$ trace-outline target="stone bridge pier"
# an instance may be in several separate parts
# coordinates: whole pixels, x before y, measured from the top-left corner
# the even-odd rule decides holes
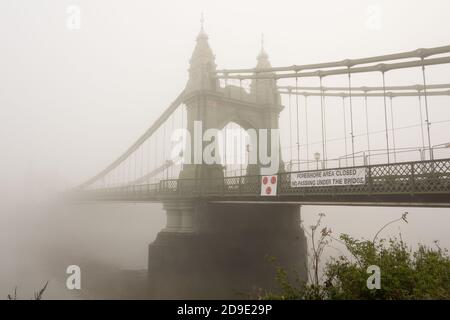
[[[300,226],[300,206],[292,204],[250,204],[186,202],[172,202],[163,204],[167,214],[167,226],[158,234],[156,239],[149,247],[148,271],[149,275],[149,298],[163,299],[244,299],[259,289],[277,291],[279,287],[275,280],[276,274],[275,266],[281,266],[293,277],[297,275],[306,281],[306,266],[307,260],[305,235]]]

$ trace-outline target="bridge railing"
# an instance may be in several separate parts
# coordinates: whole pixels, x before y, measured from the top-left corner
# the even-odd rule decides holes
[[[440,160],[433,160],[388,164],[348,167],[348,169],[364,168],[366,173],[365,183],[360,185],[298,187],[291,185],[291,175],[306,171],[283,172],[278,174],[278,196],[330,196],[347,195],[408,194],[412,195],[416,194],[445,193],[450,194],[450,158]],[[226,177],[222,179],[175,179],[163,180],[155,184],[146,184],[94,190],[88,192],[91,197],[97,199],[128,200],[160,200],[165,198],[200,197],[238,197],[242,196],[259,197],[261,192],[261,176],[239,176],[235,177]],[[321,171],[319,170],[311,170],[308,172]]]
[[[450,193],[450,159],[443,160],[411,162],[353,167],[349,168],[365,168],[366,172],[366,184],[358,185],[333,186],[317,187],[293,188],[290,183],[290,177],[291,173],[281,174],[281,179],[280,194],[327,195],[338,195],[349,194],[353,195],[362,194],[368,195],[373,194],[401,194],[406,193],[410,194],[423,193]]]
[[[279,178],[278,191],[278,195],[296,195],[353,194],[372,194],[427,193],[450,192],[450,159],[445,159],[441,160],[434,160],[388,164],[350,167],[348,169],[364,168],[366,172],[366,180],[365,184],[360,185],[297,187],[291,186],[291,175],[305,171],[301,171],[282,173],[277,174]],[[260,195],[261,185],[261,176],[240,176],[236,177],[227,177],[223,179],[205,180],[197,180],[197,188],[193,189],[187,189],[181,188],[177,193],[181,195],[189,193],[201,196],[220,195],[232,196],[247,195],[255,196]],[[185,181],[181,180],[180,182],[188,183]],[[191,180],[191,187],[193,183]]]

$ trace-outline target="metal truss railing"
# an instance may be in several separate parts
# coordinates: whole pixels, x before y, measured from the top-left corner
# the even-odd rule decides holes
[[[347,168],[365,168],[366,174],[365,184],[359,185],[333,186],[295,187],[291,186],[291,175],[300,172],[288,172],[278,173],[278,184],[277,197],[302,196],[376,195],[387,195],[406,194],[410,195],[431,194],[449,194],[450,203],[450,159],[442,159],[440,160],[433,160],[353,167]],[[175,179],[163,180],[157,183],[85,191],[88,198],[98,200],[141,200],[162,201],[169,198],[228,197],[261,197],[261,176],[239,176],[220,179],[201,180],[197,179]]]

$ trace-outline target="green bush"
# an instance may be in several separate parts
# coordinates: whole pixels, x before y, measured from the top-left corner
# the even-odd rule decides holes
[[[415,299],[450,299],[450,258],[446,249],[441,249],[436,240],[435,247],[429,247],[421,244],[415,249],[409,248],[401,238],[385,239],[376,240],[379,233],[386,225],[378,232],[373,241],[355,239],[343,233],[338,239],[331,237],[331,230],[323,228],[319,240],[314,240],[314,234],[320,225],[321,215],[316,225],[311,227],[312,252],[310,257],[313,273],[308,284],[298,280],[290,281],[287,272],[281,267],[277,267],[276,277],[282,293],[263,295],[263,299],[372,299],[396,300]],[[331,243],[328,239],[334,239],[344,245],[348,251],[349,255],[342,254],[327,261],[323,271],[323,281],[319,281],[317,270],[323,248]],[[367,268],[372,265],[380,267],[381,277],[381,284],[380,289],[368,289],[367,281],[371,273],[367,273]],[[403,220],[406,222],[406,213],[401,218],[393,221]]]
[[[376,242],[356,240],[346,235],[342,235],[341,239],[352,254],[354,259],[343,256],[331,259],[326,265],[325,272],[327,285],[323,289],[325,297],[329,299],[383,299],[387,300],[396,299],[450,299],[450,260],[447,251],[438,247],[434,249],[420,244],[416,250],[409,249],[402,240],[395,238],[388,241],[382,240]],[[367,268],[371,265],[377,265],[381,271],[381,289],[369,290],[366,283],[368,277]]]

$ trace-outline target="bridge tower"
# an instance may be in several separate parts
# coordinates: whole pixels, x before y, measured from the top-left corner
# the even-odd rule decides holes
[[[180,200],[163,203],[167,218],[166,228],[159,233],[155,241],[149,247],[149,271],[150,295],[155,298],[243,298],[255,288],[272,289],[276,287],[274,266],[266,257],[274,257],[277,264],[285,267],[287,271],[298,273],[306,281],[306,239],[300,225],[300,206],[295,204],[269,203],[214,203],[198,200]],[[208,43],[208,37],[202,26],[194,51],[190,60],[189,79],[186,86],[184,103],[186,107],[187,121],[187,129],[193,138],[195,122],[201,122],[203,132],[211,128],[221,130],[230,122],[236,123],[244,129],[266,129],[268,144],[271,145],[270,130],[278,129],[279,114],[283,109],[275,80],[267,79],[253,79],[248,92],[239,86],[227,85],[222,89],[214,75],[216,68],[215,57]],[[213,164],[195,163],[193,150],[189,164],[184,164],[179,179],[195,179],[206,188],[212,188],[211,181],[219,181],[225,176],[222,164]],[[257,59],[257,69],[261,69],[271,67],[268,55],[262,47]],[[258,155],[256,164],[249,164],[247,168],[247,178],[259,175],[263,166]],[[281,151],[278,149],[279,170],[282,170]],[[251,141],[251,145],[258,146],[258,141]],[[201,152],[208,142],[201,146]]]

